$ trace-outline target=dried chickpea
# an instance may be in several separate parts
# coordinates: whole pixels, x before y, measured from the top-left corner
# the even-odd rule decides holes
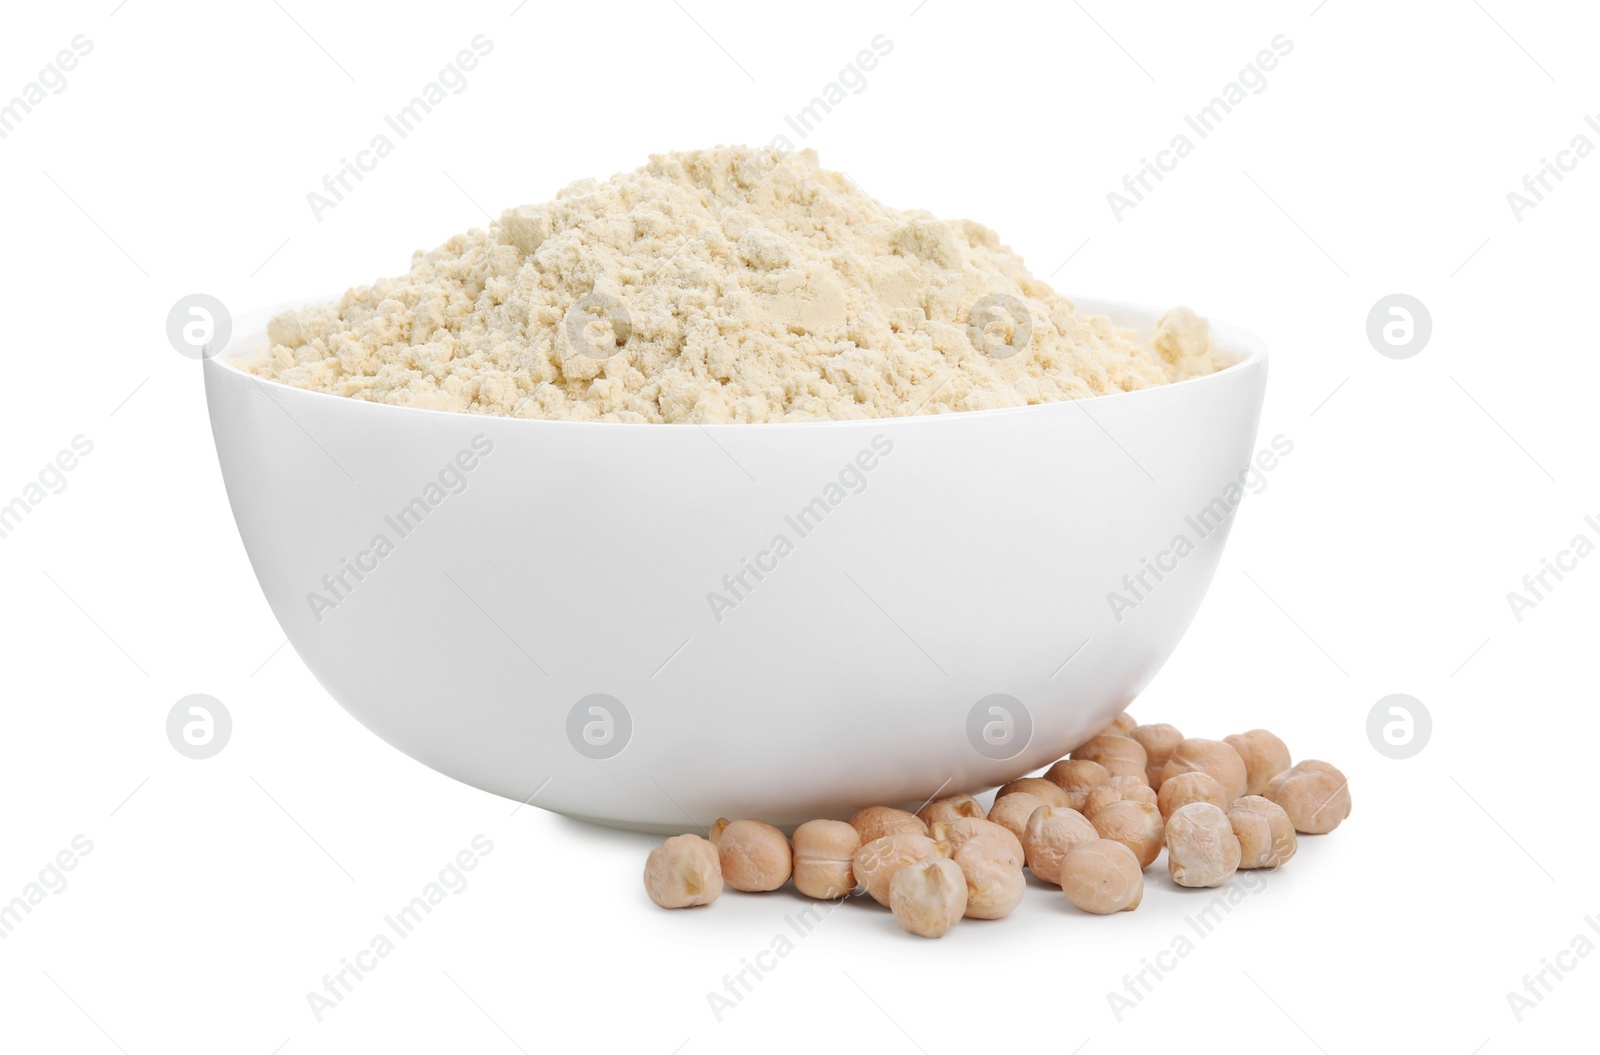
[[[1263,796],[1283,807],[1297,832],[1306,834],[1324,834],[1335,829],[1351,812],[1351,798],[1346,777],[1334,766],[1318,760],[1306,760],[1279,774],[1271,780]]]
[[[1127,800],[1147,802],[1155,806],[1158,794],[1146,784],[1143,778],[1122,775],[1114,777],[1085,793],[1082,806],[1078,810],[1091,820],[1099,810],[1115,802]]]
[[[988,820],[1004,827],[1021,841],[1028,819],[1037,808],[1046,804],[1044,800],[1033,794],[1024,792],[1015,792],[996,799],[988,814]]]
[[[984,818],[963,817],[949,823],[941,822],[934,824],[929,835],[937,842],[948,842],[955,854],[966,842],[979,838],[994,838],[1013,851],[1019,862],[1025,859],[1022,843],[1016,834],[1002,825]]]
[[[1100,731],[1104,734],[1127,736],[1131,730],[1138,725],[1137,721],[1130,715],[1125,712],[1116,717],[1111,723]]]
[[[1185,887],[1219,887],[1236,872],[1241,859],[1241,847],[1226,813],[1218,806],[1205,802],[1194,802],[1178,808],[1167,821],[1165,835],[1169,873],[1174,882]]]
[[[718,850],[711,842],[697,835],[687,834],[669,838],[649,854],[644,871],[644,884],[651,901],[663,908],[684,908],[711,904],[720,895],[724,885],[720,868]]]
[[[1207,773],[1217,780],[1228,794],[1230,802],[1244,794],[1247,782],[1246,768],[1243,760],[1232,746],[1222,741],[1194,738],[1189,738],[1179,743],[1174,749],[1162,771],[1162,783],[1184,773],[1198,771]]]
[[[1297,839],[1293,824],[1281,806],[1261,796],[1251,795],[1236,800],[1228,810],[1228,818],[1241,847],[1240,869],[1276,868],[1293,857],[1297,849]]]
[[[1098,763],[1088,759],[1072,759],[1068,758],[1054,763],[1045,774],[1046,779],[1069,791],[1084,790],[1096,786],[1110,778],[1111,773]]]
[[[833,820],[812,820],[797,827],[793,837],[793,878],[796,889],[806,896],[821,899],[835,899],[849,894],[856,886],[852,865],[854,855],[861,845],[859,834],[848,822]]]
[[[1147,756],[1147,779],[1151,786],[1160,789],[1162,770],[1172,751],[1185,737],[1176,727],[1169,724],[1138,725],[1126,735],[1145,748]]]
[[[901,832],[866,843],[855,854],[852,864],[855,880],[879,903],[888,905],[890,880],[896,871],[909,864],[933,860],[946,855],[948,844],[939,844],[927,836],[910,832]]]
[[[1290,768],[1291,762],[1290,752],[1282,740],[1267,730],[1255,729],[1243,733],[1224,737],[1224,742],[1234,747],[1246,766],[1247,777],[1245,795],[1261,796],[1273,777]]]
[[[960,818],[983,818],[986,812],[974,797],[968,794],[963,794],[931,801],[915,814],[930,830],[935,823],[941,821],[948,822]]]
[[[1135,776],[1142,781],[1147,781],[1147,756],[1145,750],[1137,741],[1125,736],[1103,733],[1091,738],[1072,752],[1071,759],[1087,759],[1100,763],[1112,776],[1123,775]]]
[[[1180,774],[1162,783],[1157,799],[1159,809],[1164,818],[1169,818],[1175,810],[1192,802],[1208,802],[1226,810],[1232,801],[1225,788],[1213,777],[1205,772],[1194,771]]]
[[[1058,883],[1060,862],[1074,845],[1098,837],[1092,824],[1074,809],[1042,806],[1031,814],[1022,839],[1027,865],[1039,879],[1051,883]]]
[[[1075,846],[1062,861],[1060,867],[1060,883],[1070,902],[1080,910],[1095,914],[1107,914],[1135,909],[1141,903],[1144,884],[1142,869],[1132,851],[1119,842],[1103,838],[1086,841]]]
[[[960,868],[967,885],[966,917],[978,919],[998,919],[1010,914],[1021,901],[1026,887],[1026,881],[1023,871],[1023,855],[1013,849],[1012,845],[992,836],[985,835],[969,839],[954,852],[952,859]],[[1005,832],[1006,837],[1015,843],[1009,832]]]
[[[1021,792],[1034,795],[1048,805],[1059,806],[1066,806],[1068,798],[1066,793],[1060,786],[1049,780],[1037,777],[1023,777],[1011,781],[997,790],[996,801],[1012,794]]]
[[[726,885],[743,892],[762,892],[776,889],[788,881],[792,870],[792,853],[789,842],[781,830],[765,822],[748,819],[732,821],[722,818],[715,823],[710,832],[711,842],[718,847],[722,876]]]
[[[1112,775],[1105,767],[1089,759],[1064,759],[1055,763],[1045,774],[1045,778],[1061,787],[1067,794],[1067,806],[1080,810],[1087,791],[1109,780]]]
[[[1123,844],[1135,855],[1141,868],[1149,867],[1159,855],[1164,843],[1164,820],[1158,808],[1153,803],[1129,799],[1110,804],[1095,813],[1091,821],[1099,837]]]
[[[863,845],[888,835],[903,833],[928,834],[927,825],[913,813],[882,805],[865,807],[853,814],[849,822],[860,836]]]
[[[904,930],[924,937],[937,938],[947,933],[962,916],[967,906],[966,882],[959,866],[952,860],[941,859],[910,864],[897,870],[889,884],[887,901],[897,922]]]

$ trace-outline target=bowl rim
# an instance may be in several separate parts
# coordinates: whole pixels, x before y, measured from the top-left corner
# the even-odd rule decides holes
[[[832,420],[757,422],[626,422],[517,417],[383,403],[302,388],[249,373],[235,364],[246,352],[245,344],[265,334],[266,322],[281,311],[338,300],[342,294],[295,298],[233,316],[228,343],[219,351],[201,360],[205,371],[221,370],[261,386],[317,401],[328,400],[351,407],[350,412],[399,412],[461,418],[477,421],[516,422],[514,426],[571,427],[622,429],[684,429],[746,430],[910,427],[915,422],[927,423],[1036,414],[1055,408],[1077,406],[1087,414],[1086,404],[1100,405],[1212,384],[1265,367],[1268,356],[1265,341],[1252,331],[1202,313],[1213,329],[1216,345],[1238,357],[1214,372],[1143,389],[1016,406],[980,410]],[[1115,325],[1128,327],[1117,315],[1136,314],[1159,318],[1167,309],[1145,303],[1085,295],[1060,294],[1078,311],[1109,317]],[[250,320],[251,326],[241,330],[239,320]]]

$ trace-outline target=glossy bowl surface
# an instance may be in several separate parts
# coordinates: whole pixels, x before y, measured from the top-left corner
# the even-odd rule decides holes
[[[786,826],[879,802],[916,806],[933,795],[988,788],[1060,757],[1123,710],[1160,669],[1194,616],[1217,565],[1254,444],[1266,377],[1265,351],[1253,335],[1213,320],[1215,339],[1239,361],[1212,375],[1138,392],[1004,410],[849,422],[704,426],[543,421],[417,410],[309,392],[247,375],[228,361],[264,344],[265,321],[282,306],[235,319],[232,343],[203,367],[218,458],[242,539],[266,598],[296,651],[333,698],[381,738],[442,773],[509,798],[603,824],[654,831],[692,831],[721,817],[756,817]],[[1158,311],[1086,298],[1076,304],[1147,334]]]

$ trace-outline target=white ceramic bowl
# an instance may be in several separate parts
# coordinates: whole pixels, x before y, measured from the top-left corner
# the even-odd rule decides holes
[[[651,831],[691,831],[720,817],[759,817],[785,826],[879,802],[916,806],[933,795],[987,788],[1057,759],[1120,713],[1159,670],[1193,617],[1219,560],[1230,519],[1202,536],[1194,516],[1228,494],[1251,458],[1266,376],[1265,352],[1256,337],[1213,320],[1214,336],[1239,362],[1212,375],[1145,391],[1005,410],[852,422],[697,426],[524,420],[404,408],[303,391],[249,376],[226,362],[263,344],[265,319],[287,305],[235,319],[233,342],[204,368],[218,458],[241,536],[267,600],[296,650],[330,695],[376,734],[427,765],[471,785],[589,821]],[[1147,334],[1158,312],[1139,306],[1079,299],[1078,305]],[[1170,551],[1181,534],[1194,548],[1180,558]],[[1137,603],[1113,612],[1112,590]]]

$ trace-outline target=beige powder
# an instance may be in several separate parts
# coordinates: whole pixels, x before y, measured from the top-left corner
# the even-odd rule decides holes
[[[1079,314],[981,224],[882,207],[839,173],[823,170],[811,149],[781,158],[769,149],[724,148],[654,156],[645,167],[602,183],[579,180],[547,204],[507,210],[486,232],[474,229],[414,258],[409,273],[350,290],[338,303],[287,312],[269,323],[270,348],[241,365],[253,373],[306,389],[397,405],[522,417],[631,422],[765,422],[886,417],[1019,406],[1150,387],[1217,370],[1205,321],[1182,307],[1163,317],[1148,348],[1101,316]]]

